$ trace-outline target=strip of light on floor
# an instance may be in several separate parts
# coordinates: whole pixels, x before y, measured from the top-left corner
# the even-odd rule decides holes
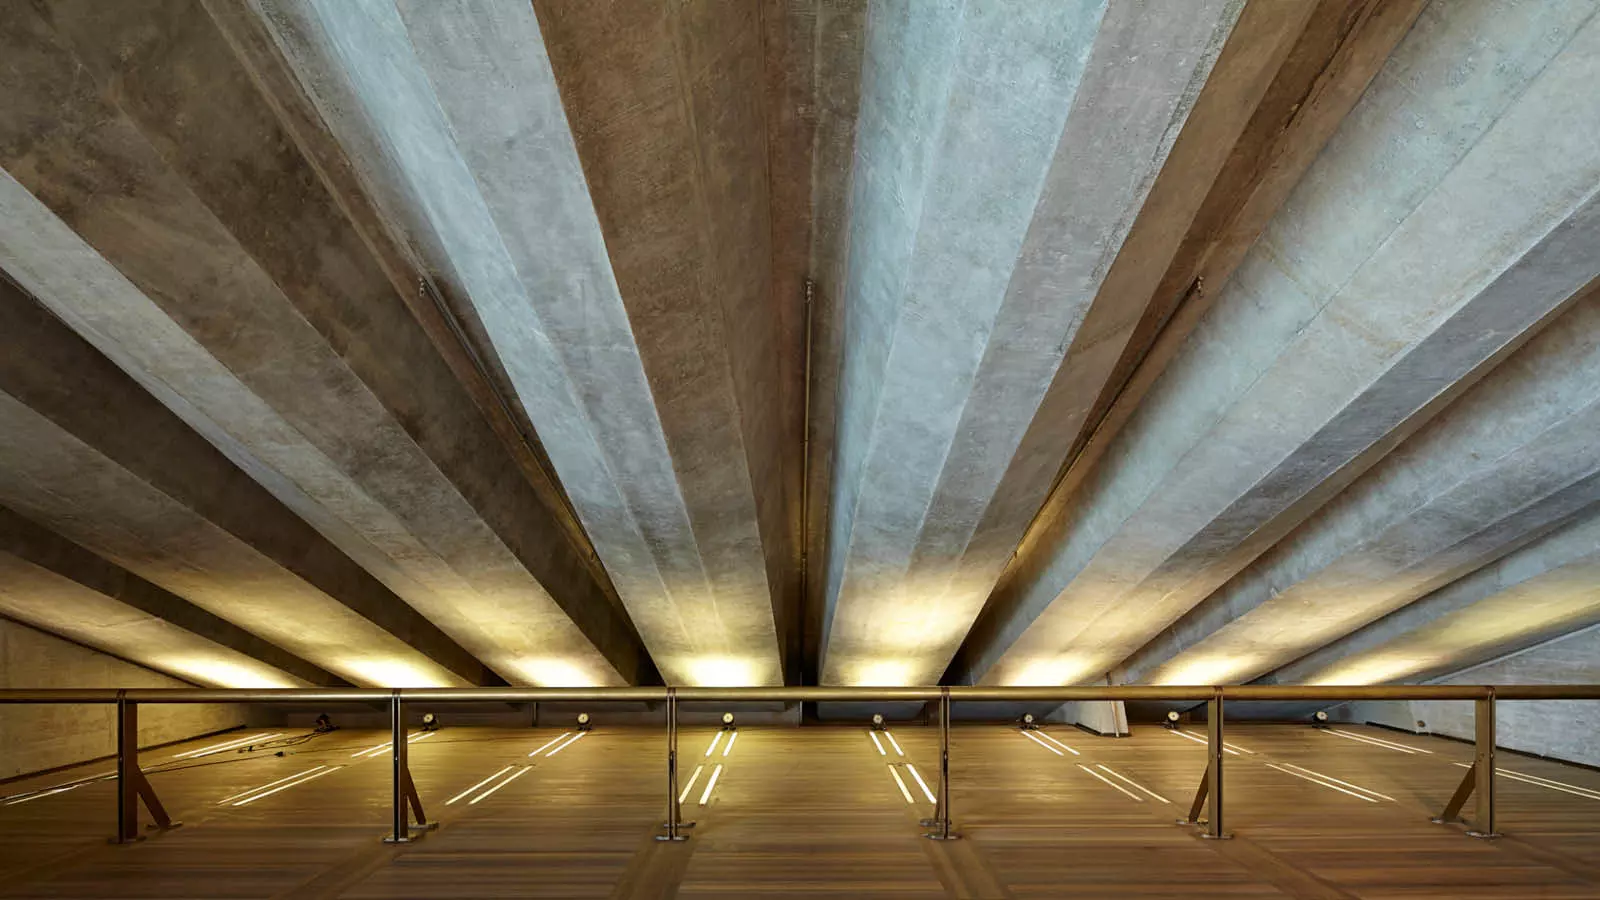
[[[1600,800],[1600,793],[1591,789],[1528,774],[1496,767],[1496,773],[1510,779],[1537,786],[1590,799]],[[1468,764],[1456,762],[1455,766],[1463,768],[1472,768]]]
[[[1086,766],[1082,764],[1075,764],[1079,768],[1088,774],[1137,802],[1144,802],[1144,798],[1132,792],[1110,780]]]
[[[243,806],[279,792],[302,784],[339,770],[344,766],[335,766],[317,771],[302,778],[265,791],[248,796],[233,803],[235,807]]]
[[[528,754],[529,757],[534,757],[558,742],[569,736],[572,732],[563,732],[561,735],[551,740]]]
[[[1078,751],[1055,738],[1049,734],[1041,730],[1036,732],[1038,736],[1060,747],[1075,756],[1082,756]]]
[[[935,796],[913,765],[909,763],[903,764],[910,772],[923,793],[930,803],[937,803]]]
[[[1409,754],[1431,754],[1433,751],[1403,745],[1364,735],[1344,731],[1337,729],[1320,729],[1327,734],[1343,737],[1347,739],[1390,749]]]
[[[547,757],[552,757],[581,738],[589,732],[579,732],[576,733],[570,738],[557,746],[546,754]]]
[[[257,742],[282,737],[284,733],[262,733],[243,738],[236,739],[222,743],[177,754],[172,758],[177,759],[196,758],[250,745]]]
[[[706,786],[699,800],[699,805],[703,806],[707,805],[721,773],[723,766],[718,763],[714,768]]]
[[[1394,798],[1371,789],[1344,781],[1325,774],[1289,763],[1285,762],[1281,764],[1295,770],[1316,776],[1330,782],[1347,787],[1372,796],[1393,802]]]
[[[50,796],[72,790],[86,782],[82,782],[53,788],[43,789],[8,800],[5,804],[7,806],[16,805],[44,797]]]
[[[1208,739],[1179,730],[1169,730],[1169,733],[1186,739],[1205,746],[1209,746]],[[1240,755],[1238,751],[1224,743],[1224,751],[1229,754],[1234,755]]]
[[[280,784],[328,767],[323,765],[276,780],[264,785],[251,787],[217,801],[219,805],[225,804],[255,792],[268,789]]]
[[[1126,783],[1164,804],[1171,804],[1168,799],[1154,792],[1103,764],[1096,764],[1097,768]]]
[[[1355,791],[1344,788],[1323,779],[1307,771],[1297,771],[1271,763],[1265,763],[1268,767],[1287,774],[1371,803],[1378,803],[1377,799]]]
[[[1255,751],[1223,741],[1223,746],[1226,751],[1235,755],[1244,754],[1254,755]],[[1181,732],[1186,736],[1198,741],[1209,744],[1208,737],[1187,732]]]
[[[728,757],[732,749],[739,732],[737,730],[730,732],[729,739],[724,746],[722,754],[724,758]]]
[[[508,765],[446,801],[445,805],[452,805],[510,770],[514,766]]]
[[[878,736],[877,732],[873,730],[869,730],[868,733],[881,757],[888,754]]]
[[[469,801],[469,805],[475,805],[506,786],[532,769],[532,765],[524,765],[515,772]]]
[[[688,781],[680,793],[678,801],[681,805],[686,800],[703,770],[703,766],[697,765]]]
[[[890,765],[889,770],[905,800],[909,804],[914,804],[914,799],[895,765]]]
[[[892,733],[886,730],[883,733],[895,750],[899,756],[905,756],[905,753],[893,736]]]
[[[1528,774],[1501,769],[1497,769],[1498,772],[1512,779],[1592,799],[1600,800],[1600,792]]]
[[[1032,732],[1028,730],[1022,730],[1020,733],[1031,740],[1038,745],[1060,757],[1064,757],[1065,754],[1060,750],[1041,740]]]
[[[704,755],[707,758],[711,757],[721,739],[723,732],[720,731],[715,734],[711,743],[708,747]]]

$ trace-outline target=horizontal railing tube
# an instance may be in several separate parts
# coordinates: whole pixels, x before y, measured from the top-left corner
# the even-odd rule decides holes
[[[1563,685],[1415,685],[1337,686],[1251,685],[1234,686],[1108,686],[1008,687],[969,686],[935,687],[686,687],[675,690],[682,702],[937,702],[945,690],[953,702],[1045,703],[1096,700],[1206,702],[1219,694],[1227,701],[1476,700],[1493,695],[1502,700],[1600,700],[1600,684]],[[301,703],[390,702],[397,694],[409,701],[427,702],[665,702],[669,689],[662,687],[531,688],[513,687],[481,687],[477,688],[331,689],[211,689],[207,688],[131,689],[121,692],[132,703]],[[0,704],[115,704],[120,692],[112,689],[0,689]]]

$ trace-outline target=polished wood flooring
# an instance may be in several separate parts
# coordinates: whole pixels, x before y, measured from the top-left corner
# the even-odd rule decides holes
[[[28,794],[109,770],[104,763],[0,785],[0,896],[95,898],[871,897],[1029,897],[1600,898],[1600,773],[1504,753],[1498,790],[1503,838],[1487,842],[1430,822],[1460,779],[1471,748],[1462,744],[1358,727],[1339,734],[1292,726],[1243,726],[1230,729],[1226,779],[1230,841],[1208,841],[1174,822],[1186,809],[1204,764],[1204,746],[1150,725],[1131,738],[1108,739],[1057,726],[1042,743],[1004,726],[960,726],[952,734],[953,806],[960,842],[926,841],[917,821],[933,811],[918,779],[937,790],[937,732],[925,727],[894,728],[878,747],[861,727],[747,728],[706,756],[712,728],[682,729],[684,816],[697,822],[689,842],[668,845],[653,840],[664,811],[663,734],[652,729],[606,728],[602,720],[592,733],[567,744],[554,729],[447,728],[410,746],[412,771],[436,831],[407,846],[382,844],[388,817],[388,754],[355,755],[381,744],[383,733],[342,731],[275,752],[178,755],[252,734],[239,732],[144,754],[153,785],[182,827],[129,846],[109,845],[115,785],[101,780],[56,793]]]

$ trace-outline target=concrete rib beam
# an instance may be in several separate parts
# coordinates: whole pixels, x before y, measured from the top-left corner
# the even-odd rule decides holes
[[[14,226],[0,236],[6,266],[47,305],[340,548],[501,675],[520,684],[620,684],[649,671],[627,618],[614,607],[399,299],[365,243],[322,186],[203,9],[185,0],[151,0],[127,5],[57,3],[44,19],[29,11],[5,37],[25,89],[7,89],[3,203]]]
[[[1600,121],[1600,102],[1580,86],[1596,78],[1594,3],[1525,6],[1487,2],[1434,4],[1423,15],[1217,298],[1215,307],[1154,388],[1079,495],[1070,525],[1037,550],[1048,559],[1021,588],[1022,600],[975,658],[974,672],[990,683],[1068,683],[1105,674],[1252,560],[1374,461],[1390,435],[1415,430],[1434,399],[1541,320],[1593,277],[1592,260],[1556,258],[1512,289],[1496,280],[1564,223],[1581,218],[1600,174],[1600,150],[1567,123]],[[1460,48],[1475,45],[1474,66],[1462,70]]]
[[[1591,506],[1564,528],[1279,669],[1262,679],[1266,683],[1356,684],[1425,682],[1600,623],[1600,602],[1593,587],[1600,579],[1600,507]]]
[[[1042,466],[1016,456],[1043,397],[1070,351],[1105,357],[1085,365],[1106,378],[1124,345],[1099,333],[1075,337],[1238,15],[1239,4],[1220,2],[1146,8],[1138,5],[1018,6],[883,4],[869,13],[850,213],[849,255],[843,285],[845,347],[840,371],[822,680],[834,684],[903,684],[936,680],[954,654],[1066,450]]]
[[[1120,668],[1120,680],[1129,683],[1227,683],[1248,681],[1332,641],[1537,538],[1600,499],[1600,461],[1593,452],[1593,435],[1600,431],[1600,293],[1592,292],[1278,545],[1171,626]],[[1572,249],[1573,257],[1600,258],[1600,227],[1588,230],[1591,246]]]
[[[0,506],[0,614],[128,660],[196,683],[225,688],[331,686],[345,685],[345,681],[123,569]]]
[[[393,222],[421,244],[423,255],[470,306],[493,355],[499,360],[655,660],[672,682],[780,683],[782,679],[774,613],[779,591],[769,590],[757,500],[738,436],[718,428],[739,426],[739,411],[726,376],[682,400],[700,405],[700,436],[678,435],[675,455],[665,425],[683,426],[649,380],[645,354],[668,351],[680,369],[693,357],[712,379],[722,348],[709,355],[687,346],[651,347],[649,330],[631,323],[534,9],[435,3],[261,3],[280,45]]]

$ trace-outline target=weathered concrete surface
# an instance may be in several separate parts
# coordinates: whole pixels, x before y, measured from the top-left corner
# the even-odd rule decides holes
[[[1600,292],[1592,292],[1290,535],[1118,667],[1120,679],[1128,683],[1209,684],[1248,681],[1340,637],[1534,539],[1600,499],[1600,456],[1594,452],[1594,436],[1600,432]],[[1510,269],[1491,289],[1530,293],[1527,274],[1552,270],[1552,256],[1583,262],[1600,276],[1600,217],[1591,214],[1572,219]]]
[[[523,684],[618,683],[649,671],[636,637],[427,340],[364,243],[293,144],[202,8],[182,0],[125,4],[56,4],[41,14],[23,4],[8,5],[6,114],[0,116],[5,228],[0,230],[4,266],[34,294],[328,538],[504,677]]]
[[[127,571],[0,506],[0,613],[100,650],[182,678],[217,687],[341,686],[343,680]]]
[[[845,332],[830,530],[828,605],[822,679],[829,683],[896,684],[935,681],[948,663],[1062,460],[1060,447],[1043,463],[1018,448],[1069,350],[1108,358],[1081,364],[1103,379],[1123,347],[1094,329],[1077,342],[1077,333],[1235,20],[1239,5],[1219,2],[1147,9],[1133,5],[1007,8],[885,4],[872,10],[863,69],[845,294]],[[1219,167],[1231,138],[1215,156]]]
[[[789,277],[775,278],[762,16],[758,4],[538,4],[534,6],[667,447],[682,508],[658,513],[684,523],[681,533],[648,535],[663,586],[683,607],[684,630],[703,644],[685,667],[687,682],[764,684],[782,679],[779,652],[789,647],[787,631],[795,625],[794,578],[787,566],[798,548],[798,393],[778,387],[784,360],[798,349],[802,296],[774,293]]]
[[[1426,681],[1600,622],[1600,599],[1593,588],[1600,577],[1600,507],[1590,506],[1549,535],[1398,610],[1271,673],[1263,680],[1272,683],[1353,684]]]
[[[1036,548],[1045,558],[993,638],[975,652],[973,671],[990,683],[1068,683],[1104,674],[1270,546],[1424,419],[1431,401],[1542,318],[1588,280],[1587,266],[1570,260],[1538,275],[1535,289],[1515,296],[1487,289],[1501,273],[1582,208],[1596,185],[1597,148],[1570,123],[1600,121],[1594,95],[1579,88],[1595,78],[1593,4],[1452,3],[1431,5],[1218,297],[1214,306],[1084,485],[1068,523],[1050,545]],[[1460,46],[1477,41],[1473,66],[1462,68]]]
[[[739,403],[714,332],[663,347],[645,344],[651,333],[632,326],[547,54],[532,7],[464,7],[456,4],[273,2],[261,6],[287,56],[390,215],[423,249],[423,256],[470,305],[620,592],[669,680],[696,683],[782,680],[773,612],[785,595],[781,581],[769,592],[766,568],[788,580],[793,550],[779,542],[766,559],[751,478],[768,474],[767,487],[786,488],[777,472],[752,471],[784,460],[742,459]],[[658,415],[659,391],[683,392],[683,366],[691,363],[712,379]],[[653,392],[643,358],[651,350],[667,353],[676,381]],[[743,314],[765,288],[763,267],[741,280],[730,311]],[[704,246],[701,263],[677,288],[693,287],[716,273],[717,253]],[[696,415],[704,434],[682,435],[676,458],[663,423],[687,426]],[[702,293],[652,303],[714,303],[723,292],[711,281]],[[775,368],[741,373],[759,379],[755,389],[770,395],[780,384]],[[618,256],[643,250],[611,236]],[[782,516],[785,499],[778,495],[768,511]],[[620,162],[631,167],[650,160],[635,154]],[[765,215],[757,203],[743,215]],[[776,422],[752,410],[757,422]]]
[[[28,415],[11,419],[17,430],[0,438],[10,456],[34,439],[25,434],[27,423],[38,419],[63,432],[43,441],[81,443],[105,469],[121,469],[114,477],[135,479],[190,516],[244,544],[300,583],[299,592],[325,595],[316,608],[342,603],[341,621],[353,613],[366,621],[367,630],[380,629],[411,651],[475,685],[494,680],[479,662],[332,545],[78,335],[10,283],[0,279],[0,395],[26,406]],[[70,520],[77,534],[94,534],[102,524],[95,520],[101,499],[81,508],[50,500],[33,484],[22,490],[51,521]],[[160,568],[204,568],[202,559],[160,558],[152,543],[149,563]],[[325,684],[328,673],[314,671],[301,676]],[[294,623],[284,621],[275,626],[280,633],[293,633]],[[88,565],[80,558],[67,564],[75,571]],[[55,473],[45,460],[29,463]],[[241,644],[234,649],[250,653],[257,648]],[[220,583],[211,589],[215,599],[222,591]]]
[[[838,422],[838,379],[844,344],[844,298],[847,291],[850,201],[852,190],[868,0],[836,0],[818,4],[814,30],[815,122],[809,175],[811,222],[808,271],[813,283],[812,307],[807,311],[809,331],[805,393],[804,549],[803,671],[810,683],[816,683],[820,670],[828,596],[828,549],[831,487],[834,479],[834,453]]]
[[[1058,539],[1071,525],[1072,502],[1168,365],[1208,313],[1220,285],[1224,285],[1424,8],[1426,0],[1356,2],[1316,3],[1214,179],[1152,295],[1076,438],[1052,428],[1058,403],[1083,404],[1061,388],[1071,380],[1057,376],[1025,441],[1040,436],[1072,446],[1047,498],[1022,539],[946,676],[960,682],[971,682],[975,663],[1022,600],[1021,591],[1050,560],[1036,549]],[[1237,57],[1225,49],[1133,231],[1137,237],[1146,218],[1157,224],[1172,218],[1168,207],[1187,209],[1204,164],[1186,157],[1190,143],[1215,142],[1216,127],[1231,117],[1210,113],[1212,103],[1238,104],[1245,98],[1237,91],[1222,91],[1212,84],[1228,77]],[[1101,290],[1106,293],[1119,275],[1138,283],[1153,276],[1153,267],[1131,238]],[[1230,43],[1248,40],[1252,49],[1264,44],[1251,27],[1260,6],[1251,6],[1236,26]],[[1172,194],[1183,202],[1162,204]]]
[[[363,686],[460,686],[474,682],[448,669],[302,579],[256,549],[41,416],[8,393],[0,394],[0,502],[114,563],[283,648]]]
[[[0,688],[181,688],[189,684],[11,621],[0,619]],[[0,709],[0,779],[110,756],[115,753],[115,710],[113,706],[8,705]],[[244,724],[244,709],[234,705],[170,704],[145,706],[140,713],[139,744],[145,746],[167,743]]]
[[[1591,701],[1519,701],[1496,704],[1497,745],[1505,748],[1566,760],[1589,766],[1600,766],[1600,744],[1593,739],[1600,730],[1600,706]],[[1447,684],[1592,684],[1600,682],[1600,630],[1592,627],[1438,680]],[[1425,722],[1425,730],[1471,741],[1476,733],[1470,704],[1421,701],[1410,703],[1411,720]]]

